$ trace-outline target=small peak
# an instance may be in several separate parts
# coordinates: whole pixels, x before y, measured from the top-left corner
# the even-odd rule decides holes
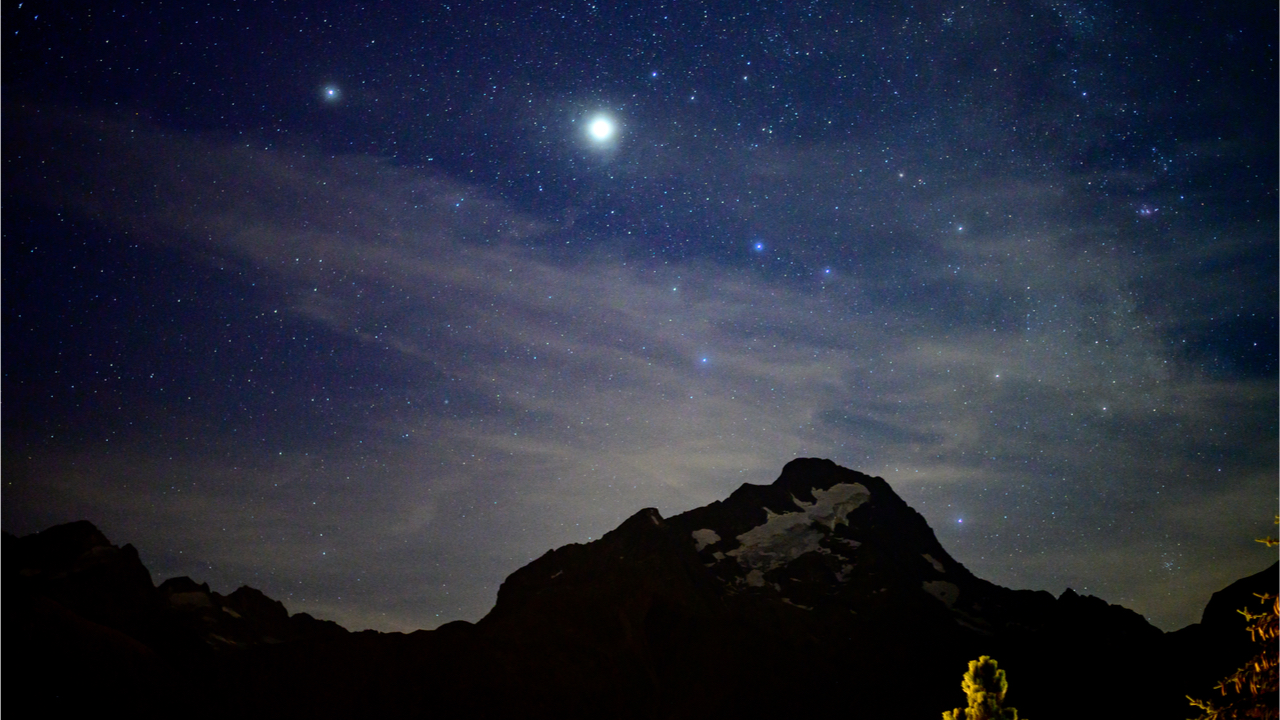
[[[797,458],[786,463],[774,485],[792,485],[801,480],[808,484],[841,471],[846,470],[827,458]]]
[[[631,537],[638,535],[648,535],[656,528],[664,528],[666,523],[659,511],[654,508],[645,508],[634,514],[613,530],[605,534],[602,541],[610,538]]]
[[[620,527],[634,524],[635,523],[644,523],[660,527],[664,525],[664,519],[660,513],[656,508],[644,508],[626,520]]]
[[[267,596],[259,590],[246,585],[239,588],[224,599],[224,604],[244,616],[257,618],[272,622],[282,622],[288,620],[289,614],[283,603]]]
[[[41,532],[17,539],[17,547],[20,557],[19,563],[24,567],[43,570],[62,569],[70,567],[78,558],[98,548],[110,548],[114,547],[102,532],[88,521],[83,520],[52,527]]]
[[[210,589],[207,583],[197,583],[188,576],[180,576],[167,579],[162,582],[158,588],[163,595],[168,596],[181,593],[200,592],[207,594],[211,593]]]
[[[797,498],[804,500],[809,491],[814,488],[825,489],[839,483],[859,483],[871,488],[876,488],[877,495],[881,486],[888,487],[883,480],[841,466],[829,459],[821,458],[796,458],[787,463],[773,486],[796,494]]]
[[[783,469],[782,474],[785,475],[792,472],[810,471],[816,469],[834,470],[841,468],[834,461],[825,458],[805,457],[800,457],[787,462]]]

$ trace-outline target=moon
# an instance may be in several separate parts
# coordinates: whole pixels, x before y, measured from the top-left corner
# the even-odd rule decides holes
[[[587,131],[591,138],[597,142],[605,142],[611,139],[616,133],[616,127],[613,121],[605,116],[597,116],[588,123]]]

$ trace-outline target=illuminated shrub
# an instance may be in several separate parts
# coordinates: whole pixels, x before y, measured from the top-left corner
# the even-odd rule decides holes
[[[988,656],[983,656],[976,660],[970,661],[968,670],[962,679],[962,687],[967,697],[968,707],[943,712],[943,720],[1018,720],[1017,710],[1013,708],[1004,708],[1003,704],[1007,689],[1006,672],[998,668],[997,662]]]

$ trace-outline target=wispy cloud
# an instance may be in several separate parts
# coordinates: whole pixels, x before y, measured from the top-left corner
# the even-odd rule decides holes
[[[1071,215],[1106,208],[1070,178],[942,178],[890,188],[826,185],[856,175],[866,162],[833,155],[811,164],[812,149],[738,157],[744,185],[716,173],[729,194],[772,181],[798,206],[771,233],[802,236],[856,206],[869,231],[901,237],[901,250],[802,279],[708,259],[646,262],[607,251],[570,263],[548,251],[548,237],[590,238],[437,173],[363,157],[259,149],[237,139],[191,136],[121,119],[74,120],[53,110],[27,108],[11,120],[33,127],[16,162],[30,180],[27,197],[89,216],[201,263],[228,265],[273,288],[281,306],[260,308],[356,341],[362,363],[390,364],[397,383],[345,421],[351,427],[330,442],[312,438],[305,457],[286,443],[272,459],[230,435],[215,438],[219,452],[180,469],[159,460],[169,449],[143,440],[125,448],[114,465],[79,456],[76,480],[47,478],[47,488],[96,518],[115,506],[125,541],[190,546],[233,579],[288,593],[286,578],[308,578],[288,604],[361,626],[397,627],[482,615],[503,576],[552,545],[597,536],[645,505],[673,513],[722,497],[743,481],[768,482],[791,456],[820,455],[887,478],[935,524],[946,546],[981,576],[1025,587],[1055,587],[1089,577],[1169,628],[1193,620],[1205,581],[1172,596],[1149,578],[1128,582],[1138,569],[1208,576],[1203,562],[1166,566],[1168,530],[1194,517],[1200,543],[1238,533],[1239,516],[1198,517],[1185,487],[1211,485],[1238,503],[1274,504],[1275,383],[1210,378],[1170,348],[1169,333],[1234,290],[1189,303],[1181,289],[1213,259],[1248,252],[1257,238],[1218,240],[1193,221],[1177,219],[1165,229],[1195,241],[1143,247],[1111,216],[1070,223]],[[185,539],[151,537],[140,517],[191,517]],[[1070,559],[1122,539],[1128,551],[1113,562],[1081,566]],[[1249,559],[1216,558],[1213,578],[1252,567]],[[273,580],[254,579],[243,558],[251,554],[274,571]],[[123,506],[117,482],[142,484]],[[1058,529],[1059,512],[1077,516],[1070,532]],[[799,259],[819,268],[817,250]],[[966,530],[954,527],[962,505]]]

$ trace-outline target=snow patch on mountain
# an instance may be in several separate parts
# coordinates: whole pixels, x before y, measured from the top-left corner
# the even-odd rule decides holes
[[[696,530],[690,533],[697,544],[696,551],[701,551],[706,547],[721,541],[719,536],[714,530],[707,528]]]
[[[818,541],[838,524],[845,523],[847,514],[870,499],[870,490],[858,483],[840,483],[827,490],[813,489],[814,502],[808,503],[792,497],[799,511],[776,514],[766,509],[766,522],[736,536],[741,546],[725,554],[736,557],[741,565],[751,570],[765,572],[788,563],[808,552],[823,551]]]
[[[940,573],[945,573],[945,569],[941,562],[934,558],[928,554],[923,554],[922,557],[926,560]]]
[[[922,583],[922,589],[942,602],[949,608],[952,607],[958,598],[960,591],[959,587],[953,583],[945,581],[926,581]]]

